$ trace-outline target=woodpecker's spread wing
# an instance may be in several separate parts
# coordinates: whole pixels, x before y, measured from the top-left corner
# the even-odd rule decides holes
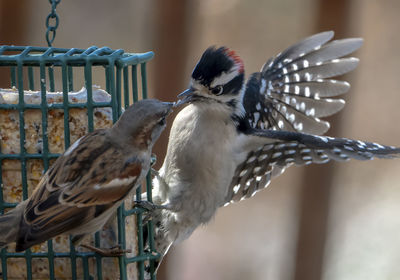
[[[248,154],[246,158],[237,168],[231,183],[227,197],[226,203],[237,201],[251,197],[258,191],[268,186],[272,178],[282,173],[285,168],[293,164],[300,165],[305,165],[313,163],[325,163],[330,160],[343,161],[348,160],[351,158],[359,160],[369,160],[375,158],[392,158],[400,155],[400,148],[389,146],[385,146],[375,143],[366,142],[342,138],[336,138],[324,136],[317,136],[294,132],[263,130],[253,130],[251,135],[247,135],[247,145],[255,147]]]
[[[243,103],[250,126],[254,128],[293,131],[321,135],[329,129],[329,123],[319,118],[329,116],[342,109],[345,104],[344,100],[331,98],[349,91],[350,86],[347,82],[330,79],[332,77],[341,75],[353,70],[358,64],[358,58],[340,58],[358,49],[362,43],[362,39],[352,38],[328,42],[333,36],[334,32],[330,31],[317,34],[307,38],[290,47],[265,63],[260,72],[253,73],[247,82],[244,95]]]

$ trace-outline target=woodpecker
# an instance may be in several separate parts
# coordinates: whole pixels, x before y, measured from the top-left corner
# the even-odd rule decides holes
[[[74,243],[79,243],[86,234],[91,234],[102,228],[126,197],[138,187],[150,168],[151,154],[152,147],[166,126],[165,119],[170,112],[173,104],[154,100],[144,100],[136,103],[126,110],[112,128],[97,130],[82,137],[73,144],[61,155],[44,175],[32,195],[13,209],[0,217],[0,248],[16,241],[16,252],[23,251],[35,245],[61,234],[72,234]],[[108,256],[124,254],[124,250],[116,248],[116,250],[99,249],[86,245],[86,247]]]
[[[349,159],[366,160],[374,158],[392,158],[400,153],[400,148],[355,140],[322,136],[329,128],[329,122],[319,119],[333,114],[344,108],[344,100],[335,97],[348,91],[350,87],[349,83],[330,78],[352,71],[358,64],[358,58],[342,58],[362,46],[362,39],[354,38],[330,41],[335,33],[330,31],[317,34],[300,41],[266,62],[259,72],[253,73],[245,83],[243,61],[235,52],[225,47],[210,47],[203,54],[192,72],[189,88],[178,96],[180,103],[190,103],[177,114],[172,126],[165,160],[154,180],[153,203],[163,206],[153,211],[152,216],[155,226],[155,247],[164,256],[171,245],[187,239],[197,227],[210,221],[219,207],[251,197],[269,184],[272,178],[278,176],[289,166],[328,162],[329,160],[344,161]]]

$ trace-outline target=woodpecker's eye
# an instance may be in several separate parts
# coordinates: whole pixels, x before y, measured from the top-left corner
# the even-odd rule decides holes
[[[216,95],[221,95],[223,91],[223,87],[220,85],[217,86],[211,89],[211,92]]]

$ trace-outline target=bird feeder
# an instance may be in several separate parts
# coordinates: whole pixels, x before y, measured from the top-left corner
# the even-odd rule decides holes
[[[119,117],[124,109],[139,99],[147,97],[146,76],[146,64],[153,56],[153,52],[141,53],[126,53],[122,50],[93,47],[86,49],[20,46],[0,46],[0,70],[3,76],[7,74],[9,78],[8,84],[0,84],[0,214],[5,213],[30,195],[44,173],[56,158],[76,140],[83,135],[96,129],[110,127]],[[132,252],[120,257],[103,257],[96,253],[72,245],[69,238],[60,236],[18,254],[10,247],[0,250],[0,272],[3,279],[144,279],[144,261],[150,261],[150,267],[153,267],[152,261],[158,258],[158,254],[154,251],[151,241],[149,253],[144,251],[143,231],[146,225],[152,233],[152,224],[142,225],[142,210],[133,207],[134,196],[125,201],[116,214],[115,221],[99,232],[83,241],[98,247],[105,247],[120,244],[124,250],[129,248]],[[146,183],[149,198],[151,198],[150,177]],[[136,193],[136,199],[140,199],[141,188]]]

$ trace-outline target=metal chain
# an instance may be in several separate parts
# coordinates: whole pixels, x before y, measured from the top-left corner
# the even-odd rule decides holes
[[[60,0],[49,0],[49,2],[52,6],[51,13],[47,16],[46,21],[46,25],[47,29],[46,34],[46,38],[48,45],[48,47],[51,47],[56,35],[56,30],[59,24],[59,18],[56,12],[56,6],[62,1]]]

